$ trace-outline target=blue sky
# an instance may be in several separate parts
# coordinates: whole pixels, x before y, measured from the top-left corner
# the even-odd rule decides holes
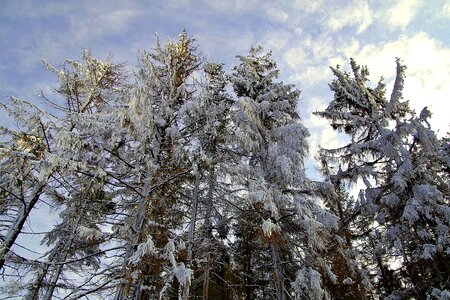
[[[395,57],[400,57],[408,67],[406,85],[405,98],[411,101],[411,106],[419,112],[423,106],[428,106],[433,114],[432,125],[442,137],[449,130],[448,105],[450,90],[450,1],[440,0],[410,0],[388,1],[362,0],[349,1],[313,0],[272,1],[250,0],[189,0],[185,1],[167,0],[141,1],[107,0],[93,1],[89,0],[61,1],[1,0],[0,16],[0,101],[4,101],[11,95],[39,103],[38,91],[42,90],[49,95],[56,82],[52,74],[45,71],[41,58],[57,66],[66,58],[78,58],[83,48],[90,49],[95,57],[104,58],[111,54],[116,61],[125,61],[132,67],[136,65],[139,50],[152,48],[155,43],[155,32],[163,39],[167,37],[176,38],[179,32],[185,29],[198,40],[200,50],[207,59],[225,63],[228,70],[236,62],[235,55],[247,53],[251,45],[260,44],[267,50],[272,50],[281,71],[281,79],[287,83],[294,83],[302,92],[302,102],[299,108],[303,121],[312,133],[310,140],[312,155],[319,144],[325,147],[335,146],[339,141],[327,123],[312,116],[312,111],[325,107],[332,96],[327,85],[331,78],[331,73],[327,66],[339,64],[348,68],[348,59],[353,56],[358,63],[368,65],[374,83],[382,76],[390,83],[395,73]]]

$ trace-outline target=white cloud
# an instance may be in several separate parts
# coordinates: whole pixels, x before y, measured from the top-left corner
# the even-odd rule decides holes
[[[326,119],[313,115],[313,112],[325,110],[328,104],[329,99],[322,97],[313,97],[304,100],[300,104],[300,111],[303,112],[303,124],[309,129],[311,134],[308,140],[310,147],[310,154],[313,156],[317,154],[320,147],[330,149],[337,148],[344,145],[347,139],[345,135],[334,130],[332,128]]]
[[[269,32],[266,36],[264,36],[260,43],[268,50],[278,49],[277,50],[284,48],[292,37],[290,33],[286,31],[282,30],[283,31],[273,31]]]
[[[323,4],[323,0],[317,0],[313,1],[309,0],[296,0],[294,3],[295,6],[300,10],[302,10],[309,13],[315,12],[321,8]]]
[[[445,16],[450,18],[450,1],[447,2],[447,4],[446,2],[442,8],[442,14]]]
[[[303,47],[299,47],[295,48],[292,48],[286,51],[283,57],[289,67],[295,70],[300,68],[304,65],[307,64],[308,54],[305,48]]]
[[[205,32],[196,33],[196,38],[200,41],[201,51],[211,58],[223,60],[232,58],[232,63],[235,63],[234,55],[238,54],[245,55],[251,47],[249,46],[256,44],[254,34],[251,30],[229,30],[229,31],[217,33]],[[230,45],[230,41],[232,41],[232,47],[226,45]]]
[[[271,20],[279,22],[284,23],[288,20],[289,15],[284,11],[273,6],[269,6],[267,7],[266,7],[265,11],[267,15]]]
[[[291,48],[285,51],[283,58],[286,63],[295,73],[290,76],[290,80],[297,81],[304,85],[312,85],[320,81],[329,79],[329,65],[336,63],[334,45],[332,38],[325,34],[319,36],[314,38],[310,36],[302,36],[300,46]]]
[[[217,12],[225,13],[230,14],[241,14],[246,12],[250,10],[254,10],[255,8],[259,8],[261,4],[256,0],[231,0],[227,1],[219,0],[203,0],[203,5],[206,5],[212,8]]]
[[[388,10],[385,20],[391,25],[395,27],[406,28],[412,20],[416,14],[419,6],[419,0],[402,0]]]
[[[105,7],[101,6],[93,7],[82,16],[78,14],[70,14],[70,20],[71,30],[77,42],[82,44],[90,39],[101,36],[107,36],[124,32],[129,28],[131,22],[141,15],[142,11],[138,8],[114,6],[105,10]]]
[[[334,43],[331,37],[326,34],[323,34],[313,38],[311,36],[303,34],[300,38],[299,46],[288,49],[285,53],[283,57],[286,62],[290,67],[296,71],[301,71],[299,70],[307,65],[316,66],[326,64],[330,58],[334,57]]]
[[[329,68],[328,64],[316,65],[318,66],[309,65],[302,68],[297,69],[298,72],[289,77],[290,81],[298,82],[302,85],[313,85],[317,83],[322,81],[326,82],[326,80],[330,78],[329,73]],[[323,85],[326,86],[326,84]]]
[[[347,26],[357,26],[357,35],[363,32],[373,23],[372,12],[367,1],[355,1],[347,6],[347,7],[333,11],[327,22],[328,27],[333,31],[337,31]]]

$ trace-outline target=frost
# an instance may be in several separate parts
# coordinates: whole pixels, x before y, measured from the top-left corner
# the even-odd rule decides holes
[[[22,284],[18,281],[9,281],[6,285],[1,288],[1,289],[5,291],[6,295],[16,297],[23,288]]]
[[[264,205],[264,208],[271,213],[272,218],[276,219],[275,220],[279,218],[279,214],[278,209],[276,205],[272,200]]]
[[[94,228],[90,228],[83,226],[79,226],[78,229],[78,233],[80,238],[87,241],[95,241],[100,240],[103,236],[102,232]]]
[[[402,218],[411,222],[412,223],[418,220],[419,218],[418,212],[416,210],[415,205],[409,204],[407,204],[403,212]]]
[[[424,259],[427,259],[432,260],[436,252],[436,246],[434,245],[429,244],[425,244],[423,247],[423,252],[420,257]]]
[[[272,235],[273,231],[279,231],[280,229],[278,225],[273,223],[271,219],[267,219],[263,222],[262,227],[265,237],[266,236],[270,237]]]
[[[302,268],[297,274],[295,282],[293,284],[296,295],[296,299],[302,299],[302,295],[306,294],[309,299],[316,300],[322,300],[325,294],[325,293],[321,286],[322,282],[321,275],[315,270],[311,268],[306,268],[308,269]]]
[[[396,194],[390,193],[390,194],[383,196],[380,201],[384,204],[392,208],[397,206],[400,202],[400,200]]]
[[[343,280],[343,284],[348,285],[350,285],[354,283],[352,279],[348,277]]]
[[[450,300],[450,291],[448,290],[441,290],[437,288],[432,288],[431,292],[429,292],[426,299],[429,300]]]
[[[155,248],[151,235],[147,236],[147,241],[138,245],[137,249],[129,259],[130,264],[135,265],[139,263],[143,256],[150,255],[154,254]]]
[[[178,265],[174,267],[173,271],[179,283],[183,286],[189,286],[191,283],[191,279],[193,274],[193,270],[190,269],[185,267],[184,263],[179,263]]]

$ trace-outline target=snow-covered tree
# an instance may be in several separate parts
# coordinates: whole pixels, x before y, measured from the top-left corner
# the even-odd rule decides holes
[[[331,68],[336,78],[330,85],[335,97],[325,110],[316,114],[329,120],[334,129],[348,133],[350,140],[348,144],[337,149],[322,149],[322,156],[331,163],[336,163],[338,171],[331,175],[335,180],[355,183],[360,179],[367,187],[362,190],[358,198],[358,210],[365,222],[366,236],[354,243],[365,243],[365,249],[371,249],[374,283],[378,290],[377,294],[389,296],[393,299],[414,297],[423,298],[432,288],[449,289],[449,203],[448,194],[449,182],[443,171],[447,165],[436,136],[428,124],[428,119],[431,115],[428,109],[424,108],[418,117],[408,106],[408,101],[402,101],[402,94],[405,72],[405,68],[397,59],[397,75],[389,101],[385,95],[385,86],[381,79],[375,89],[367,85],[369,72],[367,68],[358,66],[352,59],[351,63],[353,76],[336,68]]]
[[[325,111],[315,113],[329,120],[333,128],[347,134],[349,142],[338,149],[321,149],[318,156],[324,181],[310,181],[305,173],[304,158],[308,150],[308,131],[302,124],[298,114],[300,93],[294,86],[278,81],[279,71],[270,54],[255,46],[247,56],[239,56],[231,75],[227,75],[222,64],[204,63],[194,40],[183,31],[175,41],[170,40],[140,54],[138,68],[127,77],[123,65],[96,59],[84,50],[80,60],[67,60],[59,67],[45,64],[60,80],[54,96],[43,96],[47,111],[15,97],[0,107],[16,122],[17,128],[0,128],[0,267],[4,280],[0,290],[8,296],[23,296],[27,299],[79,298],[126,299],[335,299],[406,299],[446,299],[450,293],[449,190],[450,154],[449,137],[437,139],[428,122],[431,114],[426,108],[417,116],[402,99],[405,67],[397,60],[397,75],[391,97],[387,99],[383,80],[374,86],[368,84],[368,70],[351,61],[351,75],[332,67],[336,79],[329,85],[335,96]],[[49,249],[39,257],[28,257],[19,252],[18,238],[34,232],[23,232],[27,221],[40,214],[41,205],[53,208],[52,227],[42,240]],[[365,183],[356,200],[348,194],[345,184]]]
[[[182,107],[194,92],[193,79],[194,72],[198,70],[200,62],[193,39],[183,32],[176,42],[168,40],[164,47],[158,43],[155,49],[141,55],[138,73],[136,75],[137,82],[133,88],[128,105],[118,112],[122,129],[122,144],[117,150],[121,157],[129,157],[128,161],[131,167],[129,176],[130,186],[136,187],[127,200],[125,210],[129,217],[124,220],[125,227],[121,229],[127,250],[123,257],[122,282],[116,291],[116,299],[152,299],[166,295],[178,294],[179,290],[186,293],[189,286],[192,272],[181,259],[185,250],[185,242],[182,236],[185,212],[182,201],[186,191],[185,187],[192,179],[191,171],[193,167],[187,159],[186,147],[187,141],[186,131],[180,112]]]
[[[35,278],[29,287],[28,299],[51,299],[57,286],[60,295],[88,290],[99,266],[98,256],[101,252],[100,244],[105,241],[105,235],[100,228],[107,217],[113,204],[110,197],[106,195],[105,187],[106,171],[108,164],[108,150],[111,144],[109,133],[112,127],[108,116],[111,112],[111,106],[120,93],[124,77],[121,65],[96,59],[86,51],[82,51],[82,61],[66,60],[60,70],[47,63],[47,68],[57,75],[59,82],[55,101],[45,97],[46,101],[60,112],[61,116],[55,117],[49,150],[46,154],[46,167],[51,179],[46,190],[46,196],[53,206],[59,208],[60,221],[45,237],[44,241],[50,248],[43,261],[38,265]],[[75,275],[86,279],[81,288],[78,281],[71,279]],[[69,271],[69,278],[64,275],[65,271]]]
[[[17,124],[17,130],[1,127],[2,138],[0,149],[0,188],[1,198],[0,210],[1,214],[0,223],[0,268],[4,268],[6,262],[16,260],[17,256],[12,249],[28,218],[35,206],[42,198],[49,179],[49,174],[46,170],[46,154],[49,150],[49,144],[48,135],[51,124],[50,115],[30,103],[13,97],[8,105],[2,104],[2,107]]]
[[[254,217],[239,222],[257,222],[246,225],[258,228],[259,235],[260,241],[249,254],[250,268],[256,268],[255,264],[270,264],[273,274],[274,290],[267,294],[263,291],[254,291],[251,297],[262,298],[288,299],[293,295],[298,298],[322,299],[327,294],[322,285],[325,276],[334,277],[329,267],[319,253],[324,250],[326,242],[330,235],[329,230],[337,225],[337,218],[323,208],[313,192],[312,183],[306,178],[303,161],[307,151],[307,143],[308,131],[301,123],[297,112],[297,108],[300,92],[292,86],[276,81],[279,72],[270,54],[264,54],[261,47],[251,48],[250,54],[246,56],[238,56],[240,63],[234,69],[231,79],[234,91],[238,97],[239,105],[235,112],[237,125],[237,139],[246,155],[247,205],[240,206],[246,209],[253,209]],[[265,261],[255,261],[255,255],[263,256]],[[236,252],[239,256],[240,247],[238,239]],[[257,276],[255,272],[248,274],[242,276]],[[249,240],[255,246],[254,237]],[[269,272],[265,272],[266,280]]]
[[[186,103],[182,110],[185,117],[184,121],[189,137],[188,147],[190,154],[190,160],[195,167],[193,171],[195,179],[192,186],[188,236],[187,240],[188,246],[187,259],[188,263],[194,270],[194,277],[192,295],[202,296],[205,300],[209,297],[216,297],[220,294],[225,295],[224,290],[230,290],[226,284],[225,274],[229,268],[228,247],[224,242],[229,236],[229,221],[234,214],[229,203],[235,190],[239,188],[238,180],[235,180],[236,167],[239,163],[239,156],[233,153],[233,125],[230,111],[235,102],[226,91],[227,80],[222,65],[210,62],[205,64],[203,71],[205,77],[199,85],[201,92]]]

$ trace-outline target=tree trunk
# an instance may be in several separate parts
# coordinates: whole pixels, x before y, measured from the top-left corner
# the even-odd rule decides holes
[[[192,266],[193,244],[195,232],[195,225],[197,217],[198,203],[198,194],[201,175],[197,165],[195,180],[195,184],[193,192],[193,201],[191,213],[191,217],[189,230],[188,237],[188,244],[187,265],[189,268]],[[190,287],[189,284],[185,284],[182,288],[182,299],[185,300],[189,299],[189,291]]]
[[[213,194],[215,187],[215,176],[214,167],[212,167],[209,175],[208,182],[208,191],[207,196],[205,200],[206,202],[206,206],[204,226],[203,230],[207,245],[210,245],[210,241],[212,237],[212,223],[211,219],[213,204]],[[206,268],[204,273],[203,292],[203,300],[207,300],[209,295],[210,270],[211,266],[211,255],[209,252],[207,256],[207,261]]]
[[[77,219],[75,223],[70,236],[68,240],[62,241],[62,249],[57,253],[60,255],[56,255],[59,263],[56,267],[56,270],[54,271],[50,281],[48,285],[49,287],[45,295],[44,299],[51,300],[57,283],[62,272],[64,266],[63,262],[66,261],[71,246],[72,246],[74,238],[75,238],[76,232],[83,216],[84,210],[86,203],[82,203],[85,204],[82,206]]]
[[[40,184],[37,188],[27,205],[25,201],[26,200],[22,199],[23,203],[23,210],[16,219],[14,223],[10,228],[4,240],[0,249],[0,269],[2,269],[5,263],[5,259],[11,248],[14,244],[17,238],[22,230],[25,223],[30,213],[39,199],[43,191],[45,184]]]
[[[190,224],[188,236],[188,248],[187,261],[189,265],[190,267],[190,264],[191,266],[193,241],[195,233],[195,224],[197,216],[198,202],[198,193],[199,189],[200,177],[201,177],[198,169],[197,169],[195,178],[195,184],[193,192],[193,200],[191,214]]]
[[[143,197],[140,201],[136,218],[134,223],[132,227],[133,235],[128,243],[127,248],[122,266],[122,273],[125,274],[127,273],[128,265],[128,259],[132,256],[134,249],[134,245],[138,243],[140,234],[144,223],[148,197]],[[117,288],[114,300],[121,300],[126,299],[129,289],[129,285],[132,284],[128,282],[124,282]]]
[[[285,289],[286,291],[284,280],[283,268],[278,249],[275,244],[271,244],[272,256],[273,265],[275,273],[276,278],[275,279],[275,284],[276,290],[277,300],[285,300],[286,298]]]

